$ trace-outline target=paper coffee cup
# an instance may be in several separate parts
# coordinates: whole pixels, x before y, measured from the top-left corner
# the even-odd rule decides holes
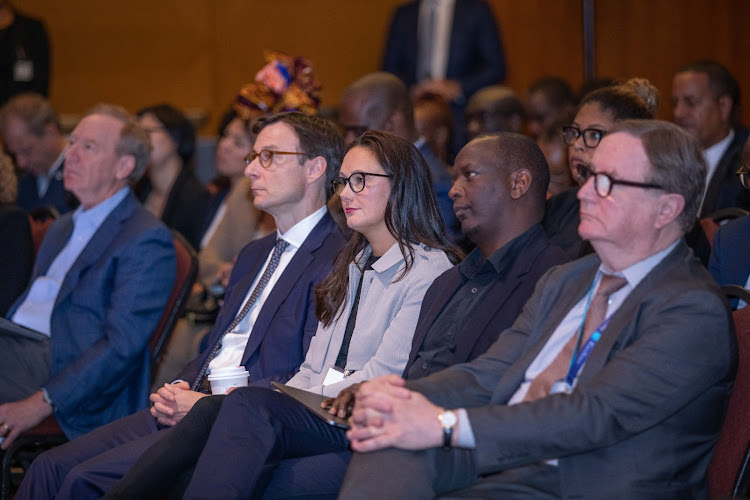
[[[213,395],[220,395],[225,394],[228,389],[235,387],[246,387],[248,384],[248,379],[249,375],[247,371],[244,367],[233,367],[213,369],[207,378],[210,383],[211,389]]]

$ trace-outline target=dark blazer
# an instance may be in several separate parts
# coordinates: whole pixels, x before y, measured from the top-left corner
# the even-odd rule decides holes
[[[715,236],[713,250],[711,254],[708,267],[711,274],[720,285],[736,284],[744,287],[750,274],[750,215],[731,221],[719,228]]]
[[[456,0],[446,73],[446,78],[457,80],[461,86],[465,97],[469,97],[480,88],[503,81],[505,77],[505,62],[503,48],[492,10],[484,0]],[[418,33],[419,1],[413,1],[397,8],[391,22],[382,64],[383,69],[396,75],[409,86],[416,83],[418,48]]]
[[[578,226],[580,222],[579,202],[577,198],[578,186],[574,186],[548,199],[546,203],[545,214],[542,224],[551,243],[559,247],[572,259],[576,259],[590,252],[584,250],[586,246],[578,233]]]
[[[34,249],[28,215],[14,204],[0,203],[0,245],[0,305],[0,316],[4,317],[9,308],[13,303],[23,292],[28,285],[34,260]]]
[[[172,238],[167,228],[143,208],[130,192],[125,199],[118,204],[94,235],[67,273],[59,291],[51,316],[51,376],[45,386],[55,406],[55,415],[67,437],[72,438],[147,406],[150,389],[150,358],[148,340],[160,317],[175,280],[176,261]],[[31,281],[44,274],[67,242],[73,231],[73,218],[70,212],[51,225],[40,248]],[[9,317],[25,298],[28,290],[16,302]]]
[[[556,246],[552,246],[539,226],[526,244],[520,249],[515,259],[495,283],[476,309],[477,313],[466,319],[464,326],[458,334],[457,345],[451,365],[469,361],[484,353],[497,338],[500,333],[511,326],[519,314],[523,306],[531,295],[539,278],[552,267],[569,261],[566,255]],[[424,298],[413,340],[409,359],[403,373],[406,377],[410,368],[417,360],[428,331],[464,281],[457,265],[437,278],[428,290]]]
[[[47,207],[54,207],[61,215],[77,207],[79,203],[75,196],[71,193],[65,190],[63,183],[63,178],[64,162],[50,181],[48,188],[44,196],[40,198],[38,194],[36,178],[33,174],[29,173],[24,174],[19,180],[18,189],[17,204],[28,213],[38,208]]]
[[[737,128],[733,139],[719,162],[717,168],[709,182],[701,209],[700,218],[705,217],[718,210],[729,207],[739,207],[750,211],[750,192],[742,185],[736,173],[741,163],[742,150],[750,132],[744,128]]]
[[[248,369],[250,384],[266,386],[273,380],[285,382],[292,377],[304,360],[311,340],[318,327],[312,292],[316,283],[330,272],[334,259],[344,242],[340,230],[330,215],[326,213],[298,250],[282,274],[264,303],[253,328],[243,355],[242,364]],[[210,333],[202,353],[181,372],[178,378],[193,383],[202,365],[242,306],[249,289],[275,243],[276,233],[252,242],[238,254],[226,292],[224,304]]]
[[[562,498],[610,498],[615,491],[617,498],[706,498],[706,469],[721,426],[736,367],[736,344],[726,304],[717,286],[682,241],[633,290],[615,314],[582,371],[575,389],[570,395],[555,394],[527,404],[505,405],[523,381],[526,371],[562,319],[587,292],[600,263],[596,254],[550,270],[542,279],[513,327],[503,332],[487,353],[466,364],[454,366],[425,378],[408,382],[409,387],[425,394],[433,403],[449,408],[466,407],[476,441],[476,472],[482,475],[558,457]]]
[[[161,219],[165,224],[181,233],[196,251],[200,248],[200,243],[205,227],[206,214],[210,208],[211,200],[210,195],[206,189],[189,169],[183,168],[173,184],[166,202]],[[151,190],[151,184],[146,176],[137,184],[136,191],[138,197],[142,202],[146,200]]]

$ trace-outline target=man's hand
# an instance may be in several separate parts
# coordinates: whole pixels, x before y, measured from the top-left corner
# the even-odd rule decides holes
[[[16,402],[7,403],[0,405],[0,437],[4,437],[0,449],[7,450],[16,438],[23,432],[39,424],[43,419],[52,414],[53,410],[51,405],[45,402],[42,391],[38,391],[27,398]]]
[[[422,395],[405,389],[403,379],[392,375],[378,378],[361,386],[358,392],[351,420],[352,428],[347,434],[353,450],[360,452],[372,451],[388,447],[415,450],[441,446],[443,433],[437,417],[444,410],[433,404]]]
[[[445,79],[429,79],[421,82],[414,86],[412,92],[414,98],[419,98],[427,94],[435,94],[441,96],[446,102],[450,103],[459,97],[463,95],[463,91],[458,81]]]
[[[177,424],[193,406],[197,400],[205,396],[205,394],[190,390],[190,385],[186,382],[182,381],[175,384],[166,384],[155,393],[151,394],[150,399],[153,404],[151,409],[151,413],[162,425],[173,426]]]
[[[352,385],[340,391],[340,392],[336,398],[326,398],[321,404],[321,408],[328,409],[329,414],[338,416],[340,418],[346,418],[350,417],[354,406],[357,392],[362,384],[363,383],[356,383]]]

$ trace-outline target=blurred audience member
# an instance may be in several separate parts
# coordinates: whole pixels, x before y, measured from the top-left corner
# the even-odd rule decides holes
[[[47,96],[49,91],[50,67],[50,52],[48,36],[43,22],[32,17],[20,14],[13,6],[9,0],[2,0],[0,4],[0,104],[4,103],[12,96],[25,92],[34,92]]]
[[[483,0],[413,0],[397,8],[390,24],[382,65],[382,70],[395,74],[419,97],[424,93],[439,94],[452,105],[454,123],[463,124],[463,110],[467,100],[480,88],[501,82],[505,79],[506,71],[505,57],[498,27],[491,7]],[[467,142],[460,127],[455,131],[454,154]]]
[[[11,158],[0,152],[0,242],[0,284],[0,316],[5,316],[9,308],[25,289],[28,284],[34,260],[34,251],[28,215],[15,204],[17,192],[17,183]]]
[[[580,104],[572,124],[563,128],[563,138],[568,147],[568,160],[572,176],[577,182],[581,183],[580,172],[588,168],[596,147],[609,130],[613,128],[618,121],[628,119],[652,119],[658,106],[658,90],[645,79],[632,79],[626,84],[601,88],[586,95]],[[571,259],[576,259],[591,252],[591,247],[582,240],[578,232],[580,219],[579,210],[578,189],[577,185],[553,197],[548,200],[543,226],[551,242],[565,251]]]
[[[48,100],[36,93],[24,93],[13,98],[4,105],[0,112],[0,134],[7,150],[14,158],[18,168],[25,172],[19,181],[17,202],[20,207],[29,212],[44,207],[52,207],[62,214],[76,207],[78,203],[75,198],[66,191],[63,185],[64,153],[67,143],[61,129],[58,116]]]
[[[414,101],[414,117],[416,130],[420,136],[425,138],[430,148],[444,164],[450,165],[449,157],[454,131],[454,125],[450,105],[440,96],[433,94],[426,94]]]
[[[516,95],[510,88],[499,85],[493,85],[480,90],[470,98],[466,110],[466,135],[469,141],[483,134],[504,132],[521,133],[523,124],[524,114],[523,105]]]
[[[742,185],[735,174],[739,165],[743,145],[748,138],[748,130],[739,124],[740,89],[735,77],[722,65],[713,61],[701,61],[683,66],[674,76],[672,87],[672,104],[675,123],[698,138],[703,146],[708,167],[707,186],[699,217],[705,217],[722,208],[735,207],[750,208],[750,194]]]
[[[141,109],[137,114],[139,124],[150,136],[152,147],[151,157],[146,174],[135,187],[136,194],[150,212],[161,219],[165,224],[181,233],[195,249],[199,248],[205,216],[209,203],[209,194],[194,175],[191,162],[195,149],[195,132],[192,125],[181,111],[168,104],[160,104]]]
[[[550,174],[550,180],[547,192],[547,198],[554,196],[574,186],[575,185],[568,162],[568,149],[563,139],[562,131],[563,127],[567,122],[555,122],[537,138],[537,143],[542,151],[548,163]]]
[[[544,77],[532,83],[527,92],[525,102],[525,108],[529,134],[533,139],[537,139],[556,122],[563,121],[567,124],[575,111],[576,102],[573,90],[565,80],[557,77]]]

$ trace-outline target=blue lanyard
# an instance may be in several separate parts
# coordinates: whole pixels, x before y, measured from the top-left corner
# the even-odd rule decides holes
[[[588,294],[586,305],[584,309],[582,320],[577,335],[576,347],[571,358],[568,372],[565,378],[565,383],[571,387],[580,370],[591,353],[594,347],[601,337],[602,332],[606,329],[611,319],[612,315],[608,316],[596,329],[589,338],[582,348],[579,349],[583,333],[585,319],[588,312],[595,288],[598,283],[595,277]]]

